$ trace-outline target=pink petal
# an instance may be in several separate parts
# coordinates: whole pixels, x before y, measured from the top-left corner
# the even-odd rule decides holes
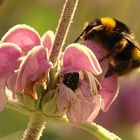
[[[51,51],[53,46],[54,41],[54,37],[55,37],[53,32],[52,31],[48,31],[43,35],[42,39],[42,43],[45,48],[48,48],[49,53],[49,55]]]
[[[16,72],[14,73],[12,73],[9,77],[8,75],[7,84],[7,88],[13,92],[14,94],[15,92],[15,88],[17,75],[19,73]]]
[[[93,122],[94,120],[97,116],[99,112],[101,107],[101,103],[102,99],[101,99],[100,95],[95,95],[93,98],[92,104],[93,108],[93,110],[89,117],[88,116],[87,122]]]
[[[9,42],[19,45],[22,50],[24,54],[25,52],[25,54],[35,46],[40,45],[41,43],[39,34],[31,27],[27,25],[17,25],[13,27],[12,27],[4,36],[1,41],[4,42]]]
[[[118,91],[119,87],[118,83],[117,79],[118,80],[116,75],[113,75],[109,77],[102,80],[101,84],[102,88],[100,92],[100,94],[103,99],[101,107],[103,111],[107,111],[107,110],[112,103],[114,101],[118,94]]]
[[[71,105],[68,112],[66,113],[69,120],[73,123],[78,124],[84,122],[86,122],[86,120],[91,113],[92,111],[92,104],[91,106],[90,102],[87,102],[83,101],[83,103],[80,99],[76,98],[75,99]],[[84,110],[85,107],[86,110]],[[84,108],[83,107],[84,105]]]
[[[68,118],[72,123],[79,124],[81,121],[82,123],[82,113],[83,115],[82,111],[83,111],[82,107],[81,100],[75,97],[73,100],[73,102],[72,102],[70,107],[69,108],[68,112],[66,113]]]
[[[82,70],[86,70],[90,72],[95,75],[99,75],[102,71],[101,67],[100,67],[99,63],[94,54],[91,50],[86,47],[86,46],[78,44],[72,44],[68,46],[64,53],[63,62],[63,66],[62,73],[65,73],[72,72],[72,70],[77,71],[75,70],[79,71]]]
[[[96,56],[98,60],[102,59],[104,55],[105,57],[106,53],[106,52],[104,48],[102,43],[94,41],[93,39],[93,41],[87,40],[86,41],[82,41],[81,44],[87,46],[91,51],[92,49],[92,53],[93,51]]]
[[[84,122],[86,122],[88,118],[92,112],[94,107],[92,103],[92,101],[90,101],[86,100],[82,94],[83,93],[79,90],[78,90],[76,91],[74,92],[76,93],[69,95],[71,96],[70,105],[68,112],[66,113],[69,120],[74,123],[78,124]]]
[[[92,97],[90,92],[91,92],[90,86],[87,82],[83,80],[79,80],[80,88],[83,94],[84,98],[88,100],[92,100]]]
[[[1,43],[0,46],[0,111],[2,111],[4,106],[7,102],[8,100],[6,95],[5,94],[6,83],[8,76],[9,76],[14,73],[14,69],[15,70],[19,67],[20,61],[18,61],[19,57],[21,56],[21,52],[20,48],[16,45],[11,43]]]
[[[26,82],[29,81],[34,81],[45,72],[50,68],[52,67],[52,63],[47,59],[47,53],[45,48],[40,46],[37,46],[33,48],[28,54],[23,61],[18,72],[18,76],[16,84],[16,89],[18,90],[22,90],[24,87]]]
[[[14,72],[14,70],[18,68],[20,63],[20,61],[18,61],[18,60],[21,55],[21,51],[19,47],[14,44],[8,43],[1,43],[0,46],[0,75],[4,75],[2,74],[8,75],[13,72]]]
[[[94,41],[86,40],[88,41],[83,41],[80,43],[86,46],[90,49],[91,49],[93,53],[94,53],[98,60],[101,60],[107,53],[104,48],[106,46],[102,46],[105,45],[99,42],[97,42],[93,40]],[[106,72],[108,68],[108,60],[106,59],[104,60],[101,62],[100,61],[100,65],[101,67],[103,72],[102,73],[100,76],[101,77],[97,79],[101,79]]]
[[[67,88],[64,84],[61,84],[59,88],[59,90],[58,95],[56,100],[57,104],[58,111],[63,113],[68,107],[70,102],[69,101],[70,99],[69,94],[69,90],[71,89]]]

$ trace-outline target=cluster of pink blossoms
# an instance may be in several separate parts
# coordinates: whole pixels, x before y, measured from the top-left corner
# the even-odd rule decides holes
[[[118,89],[117,76],[113,75],[107,78],[103,78],[108,68],[108,62],[104,60],[101,64],[97,61],[105,55],[105,51],[102,49],[101,44],[98,44],[92,41],[84,41],[79,44],[75,43],[68,45],[62,55],[61,59],[57,60],[61,65],[61,69],[58,74],[61,80],[57,84],[57,94],[56,103],[58,112],[66,112],[67,117],[70,121],[76,123],[87,122],[92,122],[98,114],[100,110],[106,111],[117,95]],[[52,31],[48,31],[44,34],[42,38],[39,35],[34,29],[26,25],[17,25],[9,30],[4,36],[1,40],[0,45],[0,95],[0,110],[1,112],[8,101],[7,90],[8,88],[11,92],[12,90],[13,98],[15,98],[17,93],[26,94],[25,96],[30,96],[34,100],[38,100],[37,96],[31,89],[28,94],[27,88],[30,83],[34,84],[36,82],[42,77],[44,73],[48,74],[53,65],[49,59],[50,54],[53,46],[54,38],[54,34]],[[64,79],[67,74],[71,74],[73,77],[73,73],[79,74],[77,80],[76,87],[73,89],[69,87],[65,84]],[[46,86],[49,81],[46,79]],[[45,78],[48,76],[43,76]]]

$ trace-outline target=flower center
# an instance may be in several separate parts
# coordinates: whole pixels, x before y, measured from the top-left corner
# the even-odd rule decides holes
[[[78,72],[74,72],[72,73],[68,73],[64,75],[63,83],[68,87],[73,90],[73,91],[77,89],[79,81],[79,73]]]

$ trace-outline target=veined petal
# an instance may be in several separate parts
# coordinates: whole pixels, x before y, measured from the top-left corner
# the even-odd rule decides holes
[[[41,43],[40,37],[36,30],[31,27],[27,25],[23,25],[25,24],[21,25],[17,25],[13,27],[5,34],[1,40],[1,42],[10,42],[18,45],[22,50],[24,54],[25,54],[35,46],[40,45]]]
[[[70,94],[70,89],[68,88],[63,84],[62,83],[59,87],[59,92],[58,93],[56,103],[57,101],[57,105],[59,112],[63,112],[66,111],[70,104],[70,99],[69,92]]]
[[[92,103],[93,109],[92,113],[90,115],[87,120],[87,122],[93,122],[94,120],[97,116],[100,110],[101,106],[102,99],[101,99],[100,95],[96,94],[98,95],[94,95]]]
[[[52,31],[48,31],[43,35],[42,39],[42,43],[44,47],[48,49],[49,55],[51,51],[53,46],[54,40],[55,37],[53,32]]]
[[[17,75],[19,73],[15,72],[13,73],[8,76],[6,84],[8,89],[12,91],[14,94],[15,92],[15,88]]]
[[[72,94],[69,95],[71,96],[69,109],[66,114],[67,114],[68,119],[72,122],[78,124],[84,122],[86,122],[87,118],[89,117],[92,112],[94,107],[91,101],[85,99],[85,98],[82,93],[80,89],[76,90],[76,93]]]
[[[18,71],[18,77],[16,83],[16,89],[18,90],[22,90],[24,87],[26,82],[29,81],[35,81],[40,76],[50,68],[52,67],[52,63],[47,59],[47,53],[45,48],[41,46],[37,46],[33,48],[28,54],[23,61]]]
[[[100,92],[101,97],[103,98],[101,108],[103,111],[107,111],[107,110],[112,103],[114,101],[118,94],[119,87],[118,83],[117,79],[118,80],[116,75],[113,75],[109,77],[102,80],[101,84],[102,88]]]
[[[8,83],[6,83],[8,76],[9,76],[14,73],[14,69],[15,70],[19,67],[20,61],[18,61],[18,60],[21,55],[21,50],[17,45],[10,43],[1,43],[0,46],[0,111],[2,111],[4,107],[8,100],[7,96],[5,94],[6,84]]]
[[[82,92],[84,97],[86,98],[84,99],[91,100],[92,100],[91,91],[90,85],[85,81],[83,80],[79,80],[80,86]]]
[[[0,75],[8,75],[13,72],[19,67],[20,61],[18,60],[21,55],[21,50],[17,45],[10,43],[1,43],[0,46]]]
[[[63,60],[63,66],[62,73],[74,72],[72,70],[76,71],[76,69],[80,71],[81,70],[85,70],[90,72],[95,75],[100,75],[98,74],[102,73],[102,70],[96,57],[92,51],[90,49],[83,45],[78,44],[74,43],[76,44],[72,44],[67,47],[64,53]]]

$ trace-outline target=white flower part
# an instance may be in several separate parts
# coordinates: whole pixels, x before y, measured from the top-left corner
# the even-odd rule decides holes
[[[91,122],[90,123],[94,121],[94,120],[97,116],[101,108],[102,99],[100,95],[98,94],[96,95],[94,95],[93,98],[93,104],[94,108],[92,113],[90,115],[87,120],[87,122]]]
[[[93,74],[87,71],[83,71],[85,79],[86,81],[87,79],[87,83],[88,82],[90,86],[90,90],[92,95],[94,94],[94,95],[98,94],[98,89],[102,88],[101,87],[101,84],[100,83]]]

